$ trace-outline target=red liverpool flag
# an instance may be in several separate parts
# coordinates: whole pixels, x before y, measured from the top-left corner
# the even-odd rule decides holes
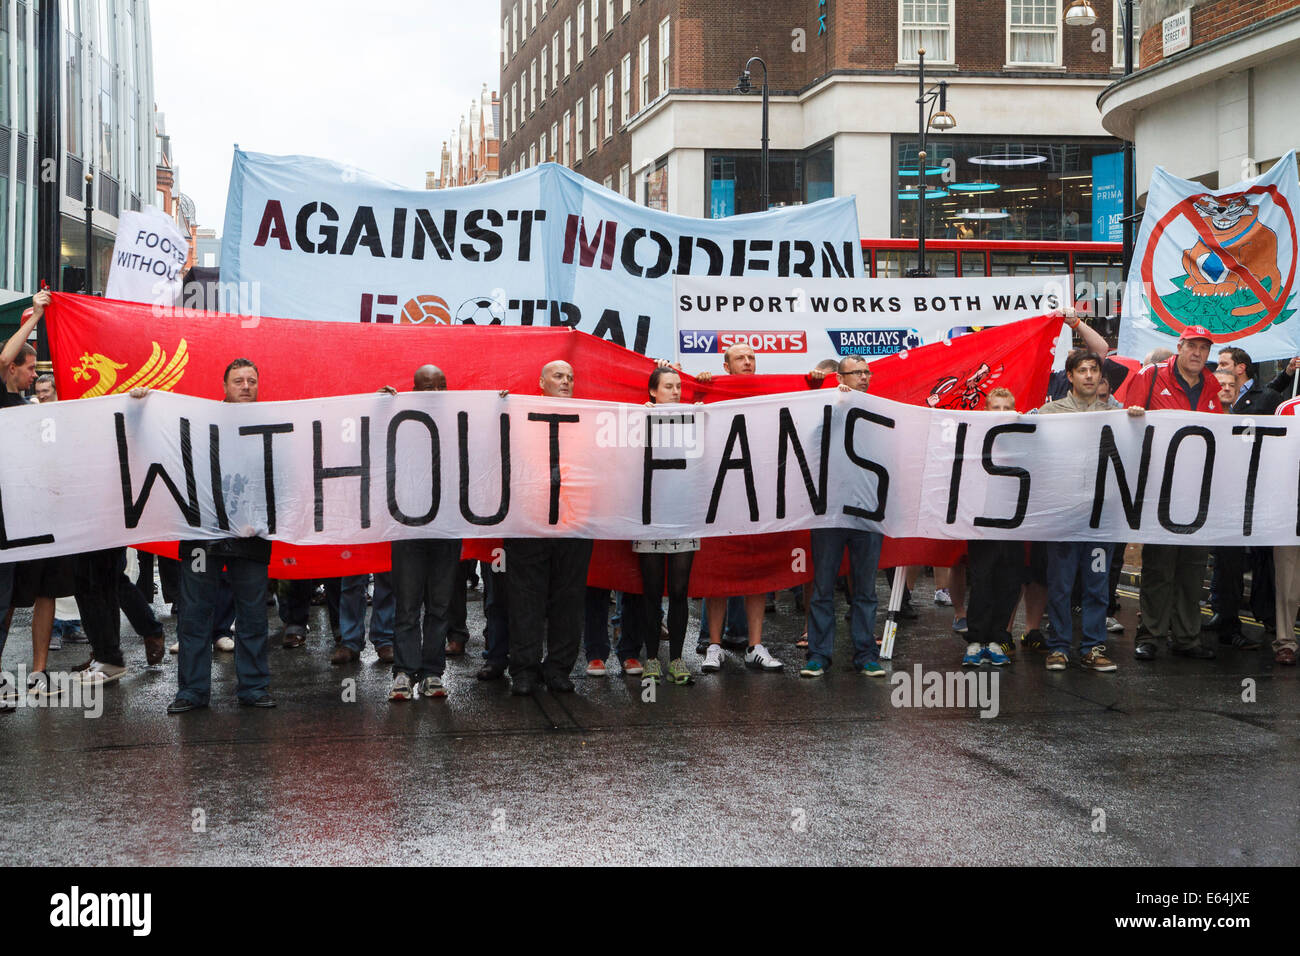
[[[405,391],[415,368],[429,362],[445,370],[451,389],[502,389],[537,395],[540,367],[549,360],[564,359],[576,368],[575,398],[642,404],[654,360],[601,339],[569,329],[365,324],[248,317],[189,310],[162,310],[149,305],[58,293],[46,313],[57,389],[64,399],[124,393],[140,385],[211,399],[221,399],[224,369],[233,358],[246,356],[258,364],[260,400],[290,400],[370,392],[389,384]],[[1022,412],[1042,402],[1061,319],[1045,316],[994,328],[875,361],[871,392],[895,400],[941,408],[979,409],[991,388],[1010,387]],[[761,536],[706,539],[694,565],[690,593],[699,596],[765,592],[798,585],[811,577],[807,531]],[[275,541],[270,573],[279,578],[333,577],[387,569],[388,545],[292,546]],[[834,375],[819,384],[797,375],[717,375],[709,385],[683,374],[683,401],[710,402],[835,385]],[[589,583],[633,592],[641,586],[629,542],[597,542]],[[944,563],[954,547],[960,555],[962,542],[887,542],[885,566],[900,563]],[[495,540],[466,541],[465,555],[490,561]]]

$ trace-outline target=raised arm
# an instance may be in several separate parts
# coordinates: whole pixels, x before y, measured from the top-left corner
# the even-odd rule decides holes
[[[32,314],[7,341],[0,353],[0,368],[6,368],[15,360],[22,346],[28,339],[31,332],[43,316],[44,311],[50,300],[50,291],[42,290],[33,297]]]

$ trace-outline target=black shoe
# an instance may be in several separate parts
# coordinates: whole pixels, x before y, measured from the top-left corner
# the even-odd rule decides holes
[[[1157,646],[1155,642],[1150,640],[1138,641],[1135,646],[1134,657],[1139,660],[1152,660],[1156,658],[1157,654]]]
[[[1222,616],[1217,612],[1213,612],[1209,618],[1204,620],[1201,627],[1202,631],[1217,631],[1224,622]]]
[[[1021,649],[1042,652],[1046,652],[1047,648],[1044,637],[1041,630],[1035,628],[1028,631],[1021,637]]]
[[[1222,645],[1233,646],[1239,649],[1246,650],[1257,650],[1261,647],[1261,642],[1254,638],[1245,636],[1243,633],[1238,632],[1230,635],[1219,634],[1219,643]]]
[[[197,703],[189,699],[177,696],[166,708],[168,714],[178,714],[197,709],[206,708],[206,704]]]
[[[525,672],[512,677],[511,690],[511,694],[517,696],[530,696],[536,691],[538,683],[536,676],[530,672]]]
[[[491,681],[501,679],[505,674],[507,667],[506,662],[501,662],[489,660],[485,662],[477,672],[477,679],[483,681]]]
[[[919,614],[910,603],[904,603],[897,613],[897,618],[901,620],[918,620]]]
[[[240,706],[263,708],[275,708],[277,705],[273,697],[269,693],[265,693],[260,696],[251,700],[240,698],[239,701]]]
[[[546,678],[546,683],[551,692],[570,693],[575,691],[575,686],[571,679],[566,675],[560,674],[552,674]]]
[[[1176,656],[1185,657],[1202,660],[1212,660],[1216,658],[1216,653],[1210,649],[1198,644],[1185,647],[1180,647],[1176,646],[1172,648],[1172,654]]]
[[[721,643],[724,648],[735,650],[745,650],[749,647],[747,638],[722,637]],[[707,652],[707,643],[704,647]],[[702,646],[697,644],[697,651],[699,646]],[[698,653],[705,653],[701,651]]]
[[[768,600],[765,604],[765,614],[771,614],[776,612],[777,608],[774,600]]]
[[[707,652],[708,644],[708,640],[697,642],[696,649],[697,655],[703,655]]]

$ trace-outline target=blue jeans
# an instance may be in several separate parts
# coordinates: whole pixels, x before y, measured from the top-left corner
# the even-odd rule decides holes
[[[850,631],[854,647],[853,663],[856,669],[879,659],[874,634],[877,609],[876,576],[883,538],[879,533],[848,528],[814,529],[811,533],[811,550],[814,574],[814,588],[809,610],[809,659],[817,658],[828,666],[832,660],[836,628],[834,601],[835,586],[844,549],[848,547],[852,595]]]
[[[586,661],[608,660],[612,649],[608,626],[610,589],[602,589],[588,586],[586,589],[583,640]],[[644,644],[645,615],[642,595],[618,592],[615,620],[622,625],[617,651],[618,659],[641,658]]]
[[[205,705],[210,698],[213,624],[222,583],[222,565],[226,562],[225,576],[233,596],[236,623],[235,658],[238,698],[250,703],[267,693],[269,687],[268,630],[266,609],[267,565],[241,558],[226,558],[208,553],[204,571],[194,571],[192,560],[181,561],[180,585],[183,609],[178,623],[179,656],[177,697]],[[186,555],[201,544],[187,541]]]
[[[1109,567],[1113,545],[1090,542],[1049,542],[1045,544],[1048,562],[1048,612],[1053,630],[1045,637],[1049,651],[1069,653],[1073,638],[1071,604],[1073,588],[1077,577],[1080,584],[1083,632],[1080,638],[1080,653],[1085,654],[1095,645],[1104,643],[1107,634],[1106,619],[1109,603]]]
[[[339,608],[341,643],[360,653],[364,645],[366,637],[366,591],[369,575],[355,575],[342,578]],[[374,586],[370,627],[370,640],[376,648],[392,644],[395,624],[396,605],[391,583],[390,571],[374,574]]]

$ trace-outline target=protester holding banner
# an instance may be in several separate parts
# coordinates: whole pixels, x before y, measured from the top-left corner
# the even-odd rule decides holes
[[[510,641],[509,656],[513,695],[531,695],[542,680],[554,692],[572,692],[575,688],[569,676],[578,654],[582,631],[585,587],[593,543],[590,538],[562,537],[506,538],[505,551]],[[544,366],[538,383],[543,395],[554,398],[572,398],[575,378],[574,369],[565,361],[551,361]],[[541,657],[545,642],[546,658]]]
[[[978,538],[967,541],[967,648],[961,664],[966,667],[976,667],[987,661],[994,666],[1005,666],[1013,660],[1014,642],[1008,630],[1015,613],[1024,577],[1025,549],[1022,541]],[[985,409],[990,412],[1016,413],[1015,397],[1009,389],[999,388],[989,392]]]
[[[643,587],[643,607],[646,624],[645,638],[646,654],[642,674],[657,682],[662,675],[658,658],[660,638],[660,607],[666,579],[668,600],[667,624],[670,661],[667,670],[667,681],[683,686],[692,682],[691,673],[682,656],[688,619],[688,589],[692,564],[700,545],[699,538],[642,540],[634,541]],[[649,406],[681,405],[681,375],[671,367],[660,366],[654,369],[648,381]],[[689,412],[672,417],[684,422]],[[647,447],[654,444],[647,435]],[[654,426],[647,420],[647,431]]]
[[[422,698],[441,698],[447,696],[443,680],[450,609],[455,588],[465,588],[459,574],[462,539],[430,537],[396,540],[392,544],[392,593],[395,604],[395,623],[392,643],[393,677],[388,699],[396,701],[410,700],[414,688]],[[427,363],[415,371],[413,391],[447,391],[445,372]],[[372,613],[372,632],[380,612],[380,581],[390,575],[376,574],[375,604]],[[364,618],[364,601],[359,609]]]
[[[877,605],[875,581],[884,536],[877,532],[847,527],[811,529],[811,539],[814,585],[809,614],[809,658],[800,671],[800,677],[820,678],[832,662],[835,634],[834,590],[844,552],[848,550],[851,587],[850,633],[854,648],[853,667],[859,674],[869,677],[883,677],[885,673],[879,662],[879,651],[874,635]],[[872,370],[861,356],[848,356],[840,361],[838,374],[838,392],[868,392]]]
[[[1048,610],[1052,628],[1047,636],[1048,652],[1046,663],[1047,670],[1064,670],[1068,665],[1072,641],[1072,595],[1077,580],[1080,586],[1082,608],[1080,646],[1080,667],[1099,672],[1114,672],[1118,667],[1105,655],[1106,621],[1109,604],[1109,574],[1112,546],[1080,541],[1061,541],[1046,543],[1048,563]],[[1076,350],[1067,358],[1066,371],[1072,390],[1065,398],[1045,404],[1039,411],[1039,415],[1084,413],[1107,410],[1107,402],[1097,394],[1103,377],[1101,356],[1092,351]]]
[[[1142,548],[1141,625],[1135,638],[1135,659],[1154,660],[1159,637],[1170,637],[1174,655],[1213,660],[1215,652],[1200,643],[1200,595],[1208,558],[1208,549],[1202,547],[1147,543]],[[1161,364],[1145,367],[1127,383],[1128,415],[1140,418],[1148,409],[1176,409],[1207,412],[1222,412],[1218,397],[1219,381],[1206,366],[1212,345],[1210,333],[1202,326],[1191,326],[1182,331],[1175,356]]]
[[[1275,637],[1272,643],[1275,663],[1294,667],[1297,662],[1297,642],[1295,634],[1296,615],[1300,607],[1300,545],[1280,545],[1273,548],[1275,596],[1274,623]],[[1293,398],[1282,403],[1275,412],[1279,416],[1294,417],[1300,405],[1300,398]]]
[[[182,608],[178,625],[179,650],[177,695],[167,709],[169,715],[207,707],[210,696],[213,622],[224,567],[234,597],[236,617],[235,658],[239,704],[267,709],[277,705],[269,692],[268,632],[266,599],[271,542],[263,537],[234,537],[180,542]],[[223,379],[224,401],[237,404],[257,402],[259,382],[257,366],[248,358],[237,358],[227,366]],[[145,398],[150,390],[134,389],[131,397]]]

